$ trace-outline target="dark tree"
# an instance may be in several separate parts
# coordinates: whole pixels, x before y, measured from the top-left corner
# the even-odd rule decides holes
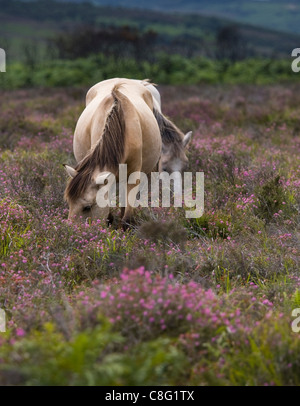
[[[62,33],[50,40],[50,46],[54,47],[57,51],[58,57],[62,59],[75,59],[81,57],[85,57],[93,54],[102,53],[108,56],[112,56],[117,59],[132,57],[138,61],[145,60],[152,60],[152,56],[156,42],[157,36],[156,32],[150,30],[146,32],[142,32],[137,29],[128,26],[118,27],[111,26],[100,29],[88,26],[81,26],[71,31]]]
[[[222,28],[218,31],[216,39],[216,55],[217,59],[228,60],[232,62],[235,62],[239,60],[244,59],[247,55],[247,50],[248,46],[239,29],[234,25],[230,25]]]

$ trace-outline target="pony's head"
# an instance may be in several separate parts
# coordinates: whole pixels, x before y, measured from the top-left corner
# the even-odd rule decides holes
[[[80,168],[78,170],[67,165],[64,166],[70,178],[65,193],[65,200],[67,201],[69,208],[69,214],[68,218],[78,222],[79,221],[87,221],[87,219],[95,220],[96,219],[107,219],[109,212],[109,207],[100,207],[97,201],[97,194],[104,185],[107,179],[109,182],[110,172],[101,172],[97,170],[90,172],[84,169]]]
[[[154,109],[154,115],[157,121],[160,130],[162,141],[162,151],[160,160],[159,165],[159,170],[160,172],[164,171],[169,173],[176,172],[183,172],[187,169],[188,165],[188,159],[186,155],[186,151],[190,142],[192,137],[192,133],[191,131],[184,135],[174,124],[161,113],[158,110]]]
[[[159,163],[159,172],[163,171],[168,173],[177,172],[177,171],[182,173],[188,169],[189,162],[186,153],[187,148],[191,140],[192,132],[188,132],[182,139],[179,137],[170,142],[164,142],[163,140],[162,146],[162,150],[161,157]]]

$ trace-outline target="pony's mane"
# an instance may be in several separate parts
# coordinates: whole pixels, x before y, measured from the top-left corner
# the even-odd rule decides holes
[[[179,152],[183,147],[182,145],[183,133],[178,129],[174,123],[173,123],[156,109],[153,109],[153,112],[158,124],[160,130],[162,141],[165,144],[171,144],[174,148],[174,150]]]
[[[141,83],[144,85],[146,84],[151,85],[155,87],[157,87],[157,84],[156,84],[150,81],[152,80],[148,79],[144,79],[140,81],[142,82]]]
[[[73,201],[82,195],[91,181],[92,174],[96,168],[109,170],[109,171],[113,172],[117,171],[119,163],[121,163],[124,154],[125,140],[125,123],[124,112],[121,103],[121,96],[117,89],[122,84],[117,84],[112,91],[113,103],[110,111],[107,117],[102,136],[96,145],[94,149],[89,152],[83,160],[79,162],[75,168],[78,173],[75,177],[70,180],[65,191],[65,199]]]

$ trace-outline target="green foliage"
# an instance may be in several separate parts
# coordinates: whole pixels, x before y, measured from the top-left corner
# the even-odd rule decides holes
[[[9,343],[1,346],[0,353],[1,360],[0,369],[0,383],[5,384],[8,379],[13,379],[17,385],[27,385],[76,386],[80,385],[89,386],[93,385],[102,386],[129,385],[176,385],[183,373],[186,362],[184,355],[173,345],[171,340],[163,338],[141,344],[124,353],[122,349],[124,339],[119,334],[111,332],[110,326],[106,321],[102,320],[99,325],[90,330],[75,333],[70,337],[66,337],[55,329],[53,324],[46,323],[42,331],[34,331],[25,338],[13,345]]]
[[[300,371],[299,352],[299,343],[298,338],[292,335],[289,325],[280,320],[272,326],[268,323],[258,329],[249,336],[244,345],[242,344],[233,349],[225,357],[223,374],[226,370],[226,375],[230,377],[230,384],[242,386],[264,386],[277,386],[300,385],[299,375]]]
[[[4,199],[0,201],[0,260],[8,256],[12,251],[21,249],[25,244],[25,240],[22,236],[30,229],[28,212],[25,212],[21,207],[16,204],[9,201],[9,200]],[[8,213],[4,214],[4,213],[8,208]]]
[[[298,81],[298,76],[291,71],[290,60],[248,59],[233,63],[225,67],[223,61],[215,61],[200,57],[188,59],[178,55],[168,55],[161,53],[153,63],[126,58],[118,59],[101,54],[71,61],[63,60],[51,61],[46,64],[42,63],[37,65],[34,70],[30,69],[25,65],[18,63],[8,65],[6,74],[1,76],[0,87],[4,89],[12,89],[26,87],[43,87],[90,86],[102,80],[113,77],[143,78],[147,77],[158,84],[186,84],[213,83],[246,84],[266,84],[284,81]]]
[[[273,218],[274,214],[278,213],[283,207],[286,199],[286,195],[284,190],[280,182],[280,176],[277,176],[267,181],[262,187],[259,187],[257,192],[258,204],[254,211],[254,212],[259,218],[264,219],[267,223]]]
[[[29,227],[23,229],[17,226],[13,226],[15,227],[10,227],[6,229],[3,238],[0,239],[0,259],[4,259],[7,255],[8,256],[11,251],[16,249],[20,249],[25,245],[24,240],[22,236],[22,234],[24,234],[28,231]],[[0,231],[2,231],[1,228]]]
[[[223,219],[216,215],[212,215],[208,213],[204,213],[201,217],[197,218],[185,219],[185,225],[189,232],[191,236],[195,236],[199,237],[202,236],[210,238],[215,239],[219,237],[226,239],[230,235],[228,219]]]
[[[294,293],[291,299],[292,305],[292,306],[296,308],[300,308],[300,289],[297,289]]]

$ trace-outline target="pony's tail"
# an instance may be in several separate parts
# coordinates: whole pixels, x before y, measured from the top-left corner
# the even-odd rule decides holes
[[[102,137],[101,146],[101,166],[109,168],[109,170],[117,170],[119,165],[122,161],[124,155],[125,145],[125,117],[122,104],[125,98],[128,99],[119,91],[120,83],[114,86],[111,94],[113,99],[113,103],[110,111],[107,117]]]

